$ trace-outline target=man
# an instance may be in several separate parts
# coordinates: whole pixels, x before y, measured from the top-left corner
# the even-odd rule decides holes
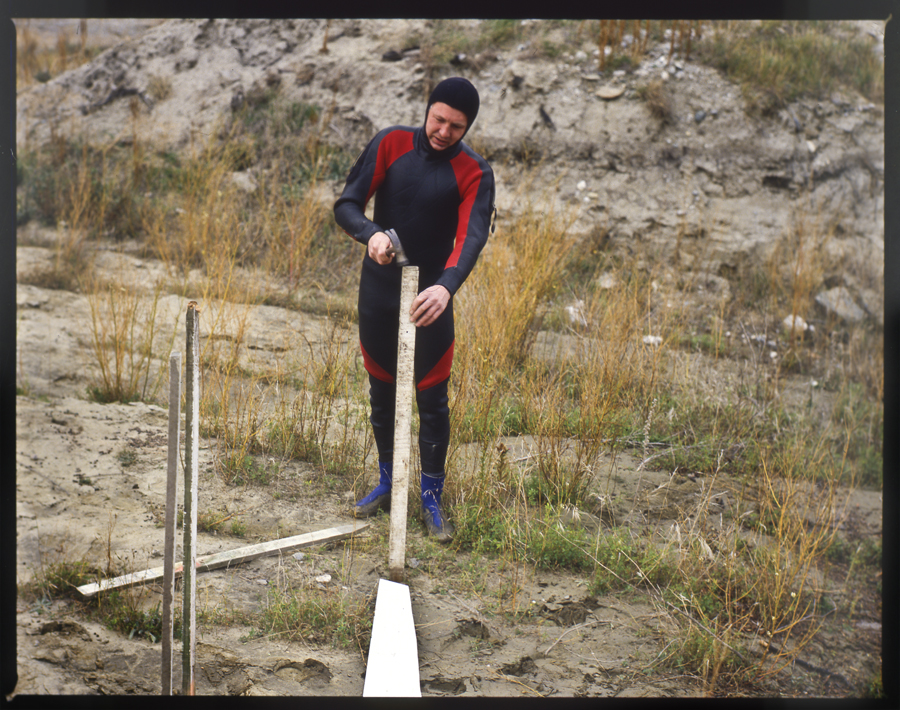
[[[371,421],[379,459],[379,484],[353,507],[355,517],[367,517],[390,506],[392,475],[396,370],[401,270],[394,262],[394,252],[385,230],[394,229],[411,264],[419,267],[419,292],[412,305],[409,319],[416,324],[415,367],[416,398],[420,421],[419,444],[421,466],[422,516],[428,533],[443,543],[452,539],[453,527],[445,516],[441,502],[449,437],[448,385],[454,348],[453,297],[473,268],[487,239],[494,205],[494,180],[490,165],[462,141],[476,117],[480,103],[477,89],[465,78],[453,77],[438,83],[427,102],[424,125],[418,127],[394,126],[380,131],[359,156],[334,207],[336,221],[350,236],[367,246],[363,261],[359,294],[359,328],[361,349],[370,384]],[[365,217],[365,206],[374,194],[374,221]]]

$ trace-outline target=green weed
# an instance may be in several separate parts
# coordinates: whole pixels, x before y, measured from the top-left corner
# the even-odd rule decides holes
[[[529,527],[527,537],[527,556],[540,569],[559,569],[586,570],[592,568],[593,562],[589,553],[591,543],[589,535],[581,529],[566,529],[551,517],[549,521],[541,521],[542,524],[533,524]]]
[[[149,611],[134,602],[134,592],[125,592],[113,591],[102,596],[98,602],[97,615],[105,626],[110,629],[126,635],[128,639],[139,638],[144,638],[155,644],[161,640],[163,631],[162,616],[159,602]],[[180,638],[181,633],[180,629],[181,623],[180,617],[176,613],[173,617],[173,638]]]
[[[35,575],[30,582],[24,585],[22,592],[25,598],[37,600],[44,599],[52,600],[64,598],[75,599],[80,599],[77,587],[96,581],[101,570],[91,565],[84,559],[76,562],[62,561],[52,563]]]
[[[129,448],[124,448],[119,451],[116,457],[122,467],[127,468],[132,466],[137,463],[139,457],[133,449]]]
[[[301,639],[318,643],[329,643],[338,648],[358,647],[363,649],[367,647],[371,631],[371,616],[363,603],[352,600],[348,595],[333,590],[297,589],[287,587],[270,590],[265,605],[256,622],[263,636],[277,634],[292,639]]]

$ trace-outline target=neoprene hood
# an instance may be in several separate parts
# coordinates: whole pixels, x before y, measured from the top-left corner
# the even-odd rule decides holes
[[[468,132],[478,113],[480,102],[478,91],[471,82],[462,77],[451,77],[440,82],[434,89],[429,97],[426,109],[426,119],[431,106],[437,102],[444,103],[466,115],[467,119],[466,133]]]

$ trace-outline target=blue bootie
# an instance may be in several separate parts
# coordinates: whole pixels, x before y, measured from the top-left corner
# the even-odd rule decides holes
[[[373,516],[381,509],[390,510],[393,464],[389,461],[379,461],[380,481],[373,491],[356,503],[353,509],[353,515],[357,518],[364,518]]]
[[[445,543],[451,541],[455,529],[444,514],[441,504],[441,498],[444,482],[444,474],[428,474],[423,472],[421,476],[421,492],[422,504],[421,515],[426,527],[427,533],[436,538],[437,542]]]

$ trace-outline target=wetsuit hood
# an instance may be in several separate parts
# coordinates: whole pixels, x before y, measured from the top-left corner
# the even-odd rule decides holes
[[[462,112],[467,118],[466,129],[456,145],[460,143],[473,124],[478,113],[480,102],[478,91],[471,82],[462,77],[451,77],[438,83],[431,93],[427,103],[425,117],[426,122],[431,106],[435,103],[440,102]]]

